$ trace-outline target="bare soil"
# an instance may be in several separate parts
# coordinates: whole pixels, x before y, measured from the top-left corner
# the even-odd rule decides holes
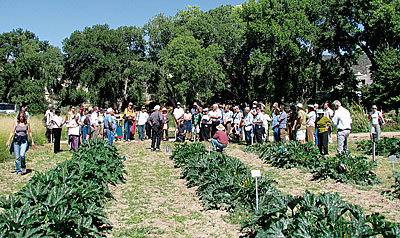
[[[230,237],[239,237],[240,226],[230,224],[225,217],[228,212],[217,210],[204,210],[195,188],[186,188],[186,181],[180,178],[181,169],[174,167],[174,162],[169,159],[170,153],[165,152],[165,144],[162,145],[162,152],[149,152],[149,141],[144,142],[133,142],[129,144],[125,144],[120,148],[122,155],[126,155],[126,184],[120,185],[111,189],[115,198],[108,208],[109,220],[114,224],[114,228],[109,237]],[[174,145],[168,143],[170,147]]]

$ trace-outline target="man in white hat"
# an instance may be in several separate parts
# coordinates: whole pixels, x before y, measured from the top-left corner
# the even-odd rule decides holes
[[[301,142],[302,143],[306,143],[306,125],[307,115],[305,111],[303,109],[303,105],[300,103],[299,102],[296,106],[298,112],[298,116],[297,120],[294,124],[292,130],[296,130],[297,127],[296,140]]]
[[[163,119],[162,115],[160,111],[160,106],[158,105],[157,104],[154,108],[154,112],[150,115],[149,120],[149,122],[152,128],[152,138],[151,151],[155,151],[160,152],[160,145],[162,134],[162,129]]]
[[[348,150],[348,138],[350,134],[352,126],[352,121],[351,117],[350,112],[341,105],[340,101],[336,100],[332,103],[334,105],[335,111],[334,115],[332,119],[332,124],[337,127],[338,132],[337,133],[337,151],[338,153],[347,152]]]
[[[228,137],[225,131],[225,127],[221,124],[216,127],[217,131],[216,132],[211,140],[212,146],[213,146],[213,150],[216,150],[222,152],[223,149],[227,146],[229,141],[228,138]]]
[[[213,110],[210,111],[209,114],[210,119],[212,124],[211,125],[211,137],[213,137],[217,130],[216,128],[220,123],[223,115],[222,114],[221,110],[219,108],[218,104],[214,104],[213,106]]]

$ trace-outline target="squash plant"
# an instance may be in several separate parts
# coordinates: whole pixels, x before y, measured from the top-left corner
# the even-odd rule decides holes
[[[382,138],[376,142],[375,153],[377,155],[385,156],[394,155],[400,156],[400,139],[396,137],[389,138],[385,137]],[[363,140],[356,143],[358,149],[369,155],[372,155],[373,151],[373,145],[371,140]]]
[[[395,182],[391,187],[394,190],[384,191],[382,193],[383,195],[393,199],[394,198],[400,199],[400,173],[396,171],[393,171],[393,175],[388,177],[390,178],[394,178]]]
[[[251,151],[257,153],[261,159],[275,167],[286,168],[301,167],[311,169],[314,174],[315,178],[323,179],[330,178],[341,182],[362,185],[372,185],[380,182],[375,173],[372,171],[377,165],[365,156],[359,156],[355,157],[348,154],[339,154],[334,157],[322,156],[318,150],[310,143],[302,144],[296,141],[291,141],[287,142],[270,143],[247,147],[245,150],[247,152]]]
[[[13,196],[0,198],[0,206],[4,211],[0,216],[0,237],[102,237],[105,230],[111,229],[111,223],[107,221],[107,217],[104,208],[104,203],[113,197],[108,188],[109,184],[114,185],[125,182],[122,159],[115,147],[110,145],[99,139],[92,139],[87,141],[73,154],[72,159],[58,164],[55,168],[44,173],[36,172],[25,187]]]
[[[218,152],[211,152],[209,156],[203,143],[194,143],[192,144],[177,144],[176,149],[171,157],[175,161],[175,165],[182,167],[182,177],[188,181],[187,186],[189,187],[198,186],[197,193],[200,195],[206,209],[215,209],[222,208],[231,211],[239,209],[251,210],[255,209],[255,180],[251,176],[251,170],[239,160]],[[260,194],[274,189],[270,186],[275,182],[264,176],[258,180],[260,188]]]
[[[379,214],[365,215],[360,207],[349,204],[343,201],[338,194],[327,193],[318,195],[312,194],[306,190],[306,193],[300,196],[288,196],[275,193],[265,195],[261,200],[260,209],[253,214],[251,219],[241,228],[250,237],[352,237],[375,237],[379,235],[383,237],[398,237],[400,233],[399,225],[385,221],[385,217]]]

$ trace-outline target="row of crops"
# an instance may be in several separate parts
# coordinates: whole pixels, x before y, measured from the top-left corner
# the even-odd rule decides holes
[[[310,169],[313,174],[315,179],[323,179],[330,178],[335,180],[338,182],[361,185],[372,185],[380,182],[376,175],[372,170],[378,165],[365,155],[354,156],[349,153],[338,154],[334,157],[323,156],[311,143],[303,144],[296,141],[288,141],[290,142],[285,142],[261,144],[257,144],[247,147],[244,151],[258,154],[261,159],[272,166],[286,169],[290,168],[299,167]]]
[[[0,237],[103,237],[104,232],[111,229],[111,224],[107,219],[104,207],[105,203],[113,198],[108,186],[124,183],[123,159],[118,153],[116,148],[99,139],[87,140],[73,155],[72,159],[62,162],[52,169],[44,173],[37,173],[29,180],[28,184],[13,196],[0,198]]]
[[[359,206],[352,205],[343,201],[338,194],[327,193],[317,195],[307,192],[300,196],[283,195],[272,186],[277,183],[264,176],[259,179],[259,192],[260,198],[259,211],[255,210],[255,180],[251,176],[251,171],[246,165],[234,158],[218,152],[207,152],[204,144],[198,143],[177,145],[171,157],[174,161],[176,167],[182,168],[182,177],[186,179],[189,187],[196,186],[205,208],[210,209],[224,209],[231,212],[242,211],[252,215],[243,225],[241,230],[251,237],[372,237],[376,236],[389,237],[400,237],[400,225],[386,221],[384,216],[379,214],[366,215]],[[286,148],[279,147],[279,153],[284,153]],[[306,158],[299,156],[296,161],[304,160]],[[310,148],[309,153],[313,153]]]

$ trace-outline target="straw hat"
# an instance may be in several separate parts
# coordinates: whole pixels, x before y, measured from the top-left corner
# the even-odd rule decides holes
[[[219,124],[216,128],[216,129],[221,130],[225,130],[225,127],[221,124]]]

